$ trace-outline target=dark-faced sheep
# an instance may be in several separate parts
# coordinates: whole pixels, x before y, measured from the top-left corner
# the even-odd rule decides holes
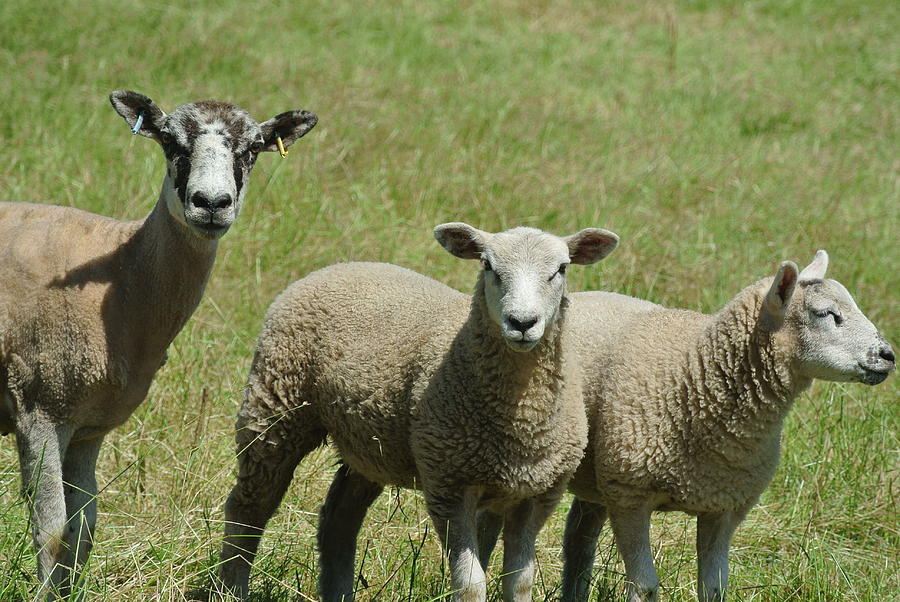
[[[41,589],[50,600],[68,595],[91,548],[96,520],[95,463],[105,434],[125,421],[145,397],[153,376],[164,361],[167,347],[193,312],[201,298],[214,261],[219,237],[229,228],[239,212],[250,173],[259,151],[275,151],[278,135],[286,146],[314,127],[317,117],[303,110],[283,113],[259,125],[241,108],[211,100],[186,104],[166,116],[150,98],[134,92],[118,91],[109,95],[113,106],[135,132],[159,142],[168,162],[157,204],[146,218],[128,223],[71,208],[23,203],[0,203],[0,357],[0,432],[14,432],[19,453],[23,491],[28,500]]]

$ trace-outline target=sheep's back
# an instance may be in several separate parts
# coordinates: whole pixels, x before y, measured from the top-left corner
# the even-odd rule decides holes
[[[409,419],[413,404],[412,393],[415,382],[428,379],[466,318],[471,298],[416,272],[390,264],[349,263],[333,265],[313,273],[289,286],[270,307],[251,375],[251,387],[263,388],[264,393],[247,397],[250,403],[267,403],[266,413],[273,415],[308,406],[302,420],[314,419],[330,435],[347,464],[374,481],[410,486],[415,472],[409,449]]]

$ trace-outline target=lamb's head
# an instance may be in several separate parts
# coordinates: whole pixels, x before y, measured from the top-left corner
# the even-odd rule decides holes
[[[846,288],[836,280],[824,279],[829,257],[824,250],[819,250],[811,264],[799,272],[795,263],[787,261],[782,263],[763,301],[760,324],[770,330],[774,330],[783,347],[791,350],[793,368],[798,376],[808,379],[816,378],[833,381],[857,381],[872,385],[882,382],[895,367],[895,357],[892,348],[858,307]]]
[[[591,264],[599,261],[615,249],[618,243],[618,236],[606,230],[594,228],[585,229],[566,237],[558,237],[534,228],[520,227],[498,233],[488,233],[463,223],[450,223],[437,226],[434,231],[436,239],[451,253],[460,258],[481,260],[482,268],[475,294],[483,296],[491,319],[510,348],[517,351],[529,351],[539,343],[547,330],[558,318],[566,293],[565,273],[569,264]]]
[[[132,91],[116,91],[109,95],[112,105],[131,127],[133,131],[156,141],[161,145],[167,160],[167,172],[163,187],[163,193],[167,207],[174,217],[202,239],[217,239],[227,231],[240,211],[248,177],[260,152],[278,150],[277,137],[281,138],[284,147],[289,146],[315,126],[318,118],[310,112],[297,110],[283,113],[259,124],[242,108],[216,101],[201,101],[182,105],[167,115],[148,97]]]

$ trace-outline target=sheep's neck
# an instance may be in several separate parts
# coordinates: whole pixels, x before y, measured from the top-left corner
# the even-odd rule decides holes
[[[684,386],[675,388],[688,417],[700,410],[702,415],[691,421],[691,429],[701,430],[708,434],[714,431],[737,443],[747,451],[772,445],[773,439],[779,437],[783,421],[796,397],[808,383],[796,382],[773,343],[771,334],[758,328],[757,320],[762,300],[753,294],[735,300],[719,313],[687,355],[687,363],[681,379]]]
[[[197,307],[205,289],[215,258],[217,242],[204,240],[194,235],[169,213],[163,192],[151,213],[142,221],[137,223],[135,232],[122,248],[124,285],[117,292],[119,301],[123,306],[123,317],[132,327],[129,332],[136,335],[136,351],[140,353],[141,346],[150,353],[163,353]]]
[[[515,420],[517,416],[523,419],[551,420],[554,412],[547,404],[547,393],[551,393],[552,401],[559,405],[561,388],[565,385],[564,370],[564,321],[565,308],[561,309],[557,320],[547,328],[542,341],[533,349],[527,352],[513,351],[506,342],[496,323],[490,318],[484,297],[476,292],[469,317],[467,327],[476,339],[476,347],[484,359],[465,358],[473,383],[478,383],[480,390],[493,391],[496,398],[504,403],[495,404],[495,411],[502,413],[511,420]],[[482,370],[484,365],[495,366],[491,371]]]

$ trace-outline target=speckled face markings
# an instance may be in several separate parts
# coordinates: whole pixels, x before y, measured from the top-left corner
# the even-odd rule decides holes
[[[263,142],[259,125],[242,109],[225,103],[210,101],[202,101],[181,106],[166,118],[161,142],[168,162],[167,182],[172,194],[167,204],[173,215],[181,222],[191,227],[204,238],[218,238],[229,228],[240,211],[247,179],[255,163],[258,151]]]

